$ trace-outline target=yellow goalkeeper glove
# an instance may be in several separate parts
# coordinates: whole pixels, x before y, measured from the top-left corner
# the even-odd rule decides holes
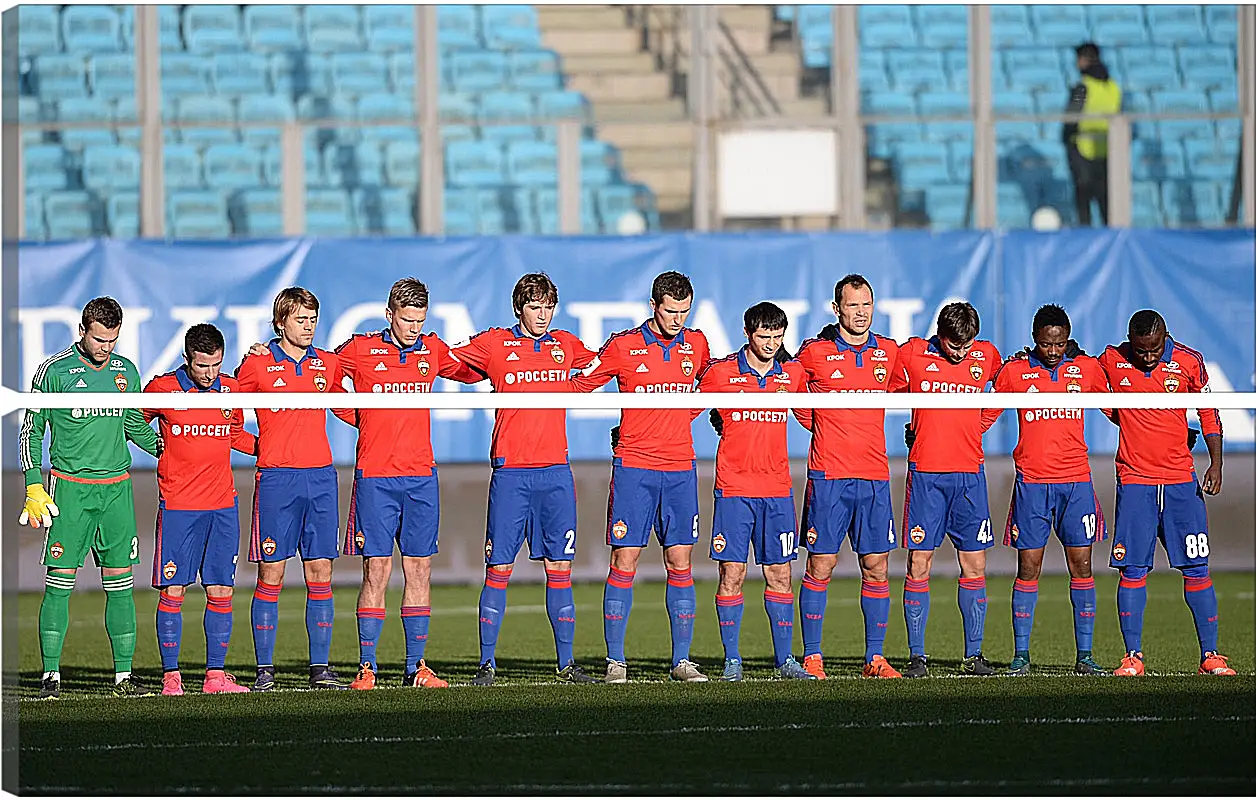
[[[19,524],[29,524],[34,528],[40,527],[41,521],[45,528],[50,528],[52,524],[52,518],[59,515],[59,509],[42,485],[37,483],[26,486],[26,500],[19,519]]]

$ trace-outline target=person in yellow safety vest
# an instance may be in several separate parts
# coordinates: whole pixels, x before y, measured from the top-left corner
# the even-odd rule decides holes
[[[1107,154],[1109,122],[1105,119],[1092,119],[1063,125],[1063,139],[1067,149],[1069,168],[1073,178],[1079,225],[1091,226],[1091,202],[1097,201],[1103,226],[1108,224]],[[1099,46],[1089,42],[1076,47],[1077,66],[1081,74],[1081,81],[1072,87],[1066,113],[1115,114],[1121,111],[1121,89],[1111,77],[1100,57]]]

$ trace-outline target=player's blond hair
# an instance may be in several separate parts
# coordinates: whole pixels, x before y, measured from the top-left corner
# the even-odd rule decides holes
[[[272,326],[276,334],[280,333],[282,325],[287,318],[299,309],[308,308],[317,313],[319,307],[319,303],[315,295],[308,290],[301,287],[288,287],[279,292],[274,301],[272,317]]]
[[[420,281],[412,277],[406,277],[395,282],[391,288],[388,300],[388,309],[395,312],[405,307],[427,308],[429,303],[429,295],[427,287]]]

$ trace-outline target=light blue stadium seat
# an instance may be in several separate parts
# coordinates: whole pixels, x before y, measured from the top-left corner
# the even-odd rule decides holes
[[[1160,188],[1158,183],[1149,181],[1135,181],[1132,185],[1132,223],[1135,228],[1158,227],[1162,226]]]
[[[1224,89],[1213,88],[1208,91],[1209,105],[1214,112],[1227,113],[1238,112],[1238,98],[1236,88],[1232,86]]]
[[[830,67],[832,54],[831,41],[808,38],[802,40],[802,62],[804,67],[808,69],[826,69]]]
[[[914,100],[911,96],[895,92],[862,92],[862,106],[863,114],[873,116],[913,116],[917,113]]]
[[[113,119],[112,105],[104,99],[93,97],[70,97],[62,100],[56,104],[56,119],[61,122],[72,123],[98,123],[101,127],[95,128],[68,128],[60,131],[60,140],[67,150],[78,152],[89,146],[103,146],[115,144],[115,136],[111,128],[106,127]]]
[[[1236,69],[1236,58],[1234,49],[1225,45],[1200,45],[1196,46],[1185,46],[1178,48],[1178,59],[1188,81],[1191,77],[1191,73],[1201,68],[1208,67],[1216,67],[1227,68],[1233,73]],[[1163,48],[1171,52],[1170,48]]]
[[[259,149],[247,145],[233,144],[220,144],[207,147],[203,155],[203,163],[205,182],[210,189],[232,190],[258,186],[261,181],[261,155]]]
[[[281,124],[295,119],[295,108],[290,98],[285,95],[262,94],[247,94],[240,97],[237,104],[238,118],[241,124],[249,122],[276,122],[276,127],[240,127],[240,135],[243,143],[257,146],[262,146],[278,142],[282,134]]]
[[[376,52],[393,52],[401,50],[413,51],[415,38],[414,21],[414,7],[399,5],[368,5],[363,8],[363,26],[368,48]]]
[[[207,190],[174,192],[167,199],[168,234],[177,239],[216,239],[225,238],[230,235],[230,226],[227,218],[225,197],[220,192]]]
[[[923,31],[937,25],[961,25],[966,27],[968,23],[968,9],[961,5],[919,5],[914,7],[916,26]]]
[[[1150,27],[1152,41],[1161,45],[1172,45],[1203,44],[1207,42],[1207,33],[1198,21],[1180,20],[1166,20],[1153,23]],[[1151,6],[1149,10],[1149,14],[1156,8],[1170,8]],[[1166,206],[1166,216],[1168,211]]]
[[[183,51],[184,45],[181,34],[181,23],[180,12],[183,6],[173,5],[158,5],[159,45],[161,51]],[[129,51],[134,51],[134,5],[124,5],[119,7],[120,30],[124,48]]]
[[[506,145],[506,157],[508,182],[521,186],[548,186],[555,185],[557,181],[557,149],[555,145],[545,142],[514,141]]]
[[[98,192],[105,193],[117,190],[138,188],[140,179],[140,157],[137,148],[113,145],[87,147],[83,152],[82,173],[82,181],[85,188]]]
[[[1204,14],[1210,40],[1215,43],[1234,44],[1237,40],[1237,11],[1235,5],[1205,5]]]
[[[892,91],[892,87],[889,76],[883,69],[879,68],[875,70],[865,70],[861,65],[859,73],[859,85],[861,92],[871,92],[875,93]],[[829,66],[826,60],[825,66]]]
[[[857,13],[857,22],[860,27],[870,24],[882,24],[913,25],[910,6],[904,5],[861,5]],[[823,19],[826,23],[830,21],[830,8],[822,6],[799,8],[800,20],[804,20],[813,14],[817,17]]]
[[[386,57],[376,53],[357,52],[359,53],[335,53],[331,58],[331,72],[332,88],[335,93],[350,96],[357,96],[380,91],[385,87],[388,71]]]
[[[350,189],[366,186],[376,186],[383,183],[383,155],[380,145],[374,142],[362,142],[356,145],[328,145],[323,152],[324,173],[327,185],[331,187],[342,187]]]
[[[1009,47],[1021,47],[1033,40],[1030,24],[1028,9],[1025,5],[995,5],[990,7],[992,45],[997,49]]]
[[[922,48],[920,49],[898,49],[887,51],[886,56],[886,63],[891,73],[897,77],[899,73],[907,70],[918,69],[932,70],[939,73],[944,72],[944,64],[942,51]]]
[[[212,63],[207,56],[187,53],[163,53],[160,59],[162,91],[165,96],[180,96],[192,94],[207,94],[210,90],[209,76]]]
[[[303,45],[298,7],[289,5],[246,5],[243,13],[244,31],[249,49],[256,51],[293,51],[302,49]]]
[[[163,148],[163,176],[167,189],[200,189],[203,185],[201,174],[201,158],[196,147],[184,144],[166,144]]]
[[[404,188],[386,188],[372,187],[358,190],[353,193],[353,204],[359,228],[363,233],[396,236],[412,236],[416,231],[413,199],[415,191]]]
[[[1154,46],[1135,46],[1121,48],[1117,51],[1125,74],[1127,78],[1135,75],[1136,71],[1148,66],[1167,66],[1176,69],[1178,62],[1173,48]]]
[[[140,201],[138,191],[116,191],[110,193],[105,199],[107,228],[109,235],[115,238],[134,238],[139,236],[140,230]]]
[[[477,232],[477,215],[478,205],[477,196],[478,190],[451,186],[446,186],[443,193],[443,212],[446,235],[470,235]]]
[[[512,232],[510,227],[505,208],[497,199],[497,194],[487,194],[482,190],[478,193],[481,205],[477,215],[477,231],[480,235],[493,236],[501,235]],[[489,200],[495,202],[483,202]]]
[[[262,173],[264,183],[269,186],[278,187],[282,185],[283,172],[282,159],[282,150],[279,144],[273,144],[265,148],[262,155]],[[307,186],[324,186],[327,182],[323,172],[322,157],[317,147],[308,141],[304,143],[303,152],[305,182]]]
[[[442,123],[441,128],[441,138],[442,144],[447,144],[454,141],[474,141],[479,138],[478,133],[481,129],[477,126],[473,125],[459,124],[448,124]]]
[[[340,237],[356,235],[359,231],[349,195],[342,189],[309,189],[306,193],[306,225],[307,233],[312,236]]]
[[[37,57],[34,62],[35,83],[37,92],[41,99],[54,100],[69,97],[83,96],[86,92],[85,71],[85,58],[80,54],[49,54]]]
[[[794,5],[786,4],[772,6],[775,19],[784,22],[794,22],[797,18],[797,14],[798,8]]]
[[[136,92],[135,73],[135,53],[122,53],[120,54],[99,54],[92,57],[88,70],[93,95],[101,98],[134,97]]]
[[[1147,29],[1141,20],[1113,20],[1092,23],[1092,35],[1095,40],[1103,42],[1105,47],[1120,48],[1118,47],[1142,45],[1148,41]]]
[[[917,62],[909,62],[892,71],[894,89],[899,92],[914,93],[921,91],[947,91],[950,87],[950,80],[946,71],[941,68],[940,58],[937,64],[929,64]],[[941,56],[939,52],[932,54]]]
[[[1206,97],[1197,92],[1179,91],[1162,91],[1152,95],[1153,107],[1158,113],[1204,113],[1209,110]],[[1207,121],[1199,119],[1185,120],[1161,120],[1157,122],[1157,128],[1161,137],[1167,139],[1182,139],[1212,136],[1212,130]]]
[[[951,141],[946,144],[951,177],[954,181],[966,184],[971,181],[972,167],[973,143],[967,139],[958,141]]]
[[[581,93],[574,91],[555,91],[536,94],[536,111],[538,119],[543,120],[576,119],[588,121],[590,114],[588,103]]]
[[[388,184],[393,186],[418,187],[421,175],[421,148],[418,140],[410,141],[394,141],[386,144],[384,150],[384,173]]]
[[[1217,184],[1213,182],[1178,180],[1170,180],[1162,183],[1162,197],[1166,221],[1170,224],[1177,223],[1185,227],[1215,226],[1222,222],[1223,217]]]
[[[132,127],[120,127],[116,129],[117,143],[125,145],[139,147],[141,140],[141,130],[139,126],[139,116],[135,96],[133,95],[120,97],[114,102],[114,120],[118,123],[129,123]],[[163,120],[173,119],[171,105],[173,101],[167,98],[163,99],[162,116]],[[166,143],[177,142],[177,136],[172,128],[166,128],[163,132],[163,138]]]
[[[1200,5],[1149,5],[1146,9],[1148,24],[1153,27],[1157,27],[1168,24],[1179,23],[1202,25],[1204,21]]]
[[[1039,26],[1045,23],[1050,23],[1062,20],[1073,22],[1082,25],[1086,25],[1086,9],[1085,5],[1047,4],[1029,5],[1031,20],[1034,26]]]
[[[57,6],[21,4],[17,7],[19,34],[15,41],[21,56],[57,53],[62,49],[59,14]]]
[[[1090,31],[1083,18],[1057,18],[1037,23],[1035,27],[1035,41],[1039,46],[1062,47],[1075,46],[1090,39]]]
[[[923,140],[922,127],[919,123],[898,122],[900,123],[882,123],[868,126],[866,132],[869,151],[874,157],[886,158],[890,156],[897,145],[902,142],[914,142]]]
[[[599,188],[597,192],[597,205],[603,228],[608,233],[616,233],[620,217],[630,211],[642,215],[647,222],[648,230],[655,231],[659,230],[659,220],[655,197],[647,187],[639,184],[618,184]]]
[[[997,197],[997,220],[1000,227],[1011,229],[1023,229],[1030,228],[1031,202],[1022,186],[1015,184],[998,184]]]
[[[1193,179],[1202,180],[1227,181],[1232,179],[1237,168],[1238,144],[1235,140],[1189,139],[1183,142],[1189,173]]]
[[[23,125],[38,123],[42,120],[42,112],[41,105],[37,98],[29,96],[19,96],[18,100],[19,110],[19,123]],[[34,128],[22,128],[22,144],[27,147],[43,143],[44,137],[42,130]]]
[[[269,72],[272,90],[277,93],[286,93],[298,97],[307,93],[324,94],[330,92],[331,78],[331,61],[325,57],[303,52],[281,52],[272,54],[269,58]]]
[[[1204,65],[1189,73],[1184,74],[1184,86],[1201,90],[1237,96],[1236,70],[1231,66]]]
[[[441,48],[477,48],[481,46],[479,34],[479,21],[476,7],[468,5],[439,5],[437,9],[438,42]]]
[[[478,116],[478,105],[475,96],[452,93],[442,93],[438,99],[438,113],[442,123],[461,123],[474,124]]]
[[[938,229],[955,229],[963,226],[967,215],[968,186],[955,184],[932,185],[925,188],[925,209],[932,227]]]
[[[582,140],[580,146],[581,168],[581,183],[585,186],[598,186],[612,183],[618,181],[621,164],[621,158],[619,150],[609,143],[595,140]]]
[[[1060,141],[1051,139],[1041,139],[1036,141],[1002,141],[998,143],[1003,149],[1003,161],[1007,167],[1009,178],[1021,183],[1041,182],[1052,179],[1065,179],[1069,177],[1065,147]]]
[[[269,62],[265,55],[254,53],[232,53],[219,53],[213,56],[211,70],[213,86],[216,93],[224,95],[243,95],[269,92],[267,77]]]
[[[1027,92],[1011,90],[994,91],[992,98],[993,108],[996,114],[1021,115],[1031,115],[1035,113],[1035,104],[1033,96]]]
[[[460,186],[471,187],[495,186],[503,183],[504,159],[501,147],[492,142],[456,141],[446,145],[446,158],[445,162],[447,181]]]
[[[1016,122],[1002,122],[996,123],[996,142],[1005,140],[1034,141],[1042,137],[1042,129],[1038,123],[1027,121],[1020,121]],[[1056,123],[1049,123],[1049,127]]]
[[[307,48],[313,52],[354,52],[361,51],[363,47],[360,6],[354,5],[306,5],[304,13],[303,24]]]
[[[951,181],[948,152],[945,145],[931,142],[900,143],[895,156],[898,181],[901,188],[908,191],[919,189],[932,184],[943,184]]]
[[[415,65],[413,52],[392,52],[387,57],[389,81],[394,92],[403,93],[413,96],[415,84]],[[441,80],[443,90],[448,84],[446,77],[442,75]],[[368,9],[376,7],[368,6]]]
[[[480,5],[482,31],[486,46],[498,49],[532,49],[540,46],[540,36],[536,9],[531,5]]]
[[[938,22],[928,25],[921,25],[918,38],[920,45],[932,48],[956,48],[966,46],[968,39],[968,26],[966,21],[962,22]]]
[[[1145,22],[1142,7],[1135,5],[1097,4],[1086,7],[1086,11],[1092,26],[1114,22],[1143,25]]]
[[[543,191],[557,191],[546,189],[537,190],[522,188],[515,188],[511,194],[511,203],[515,217],[518,232],[531,235],[535,235],[541,232],[537,215],[537,208],[536,193]]]
[[[63,8],[61,16],[61,32],[66,51],[75,53],[94,52],[113,52],[121,49],[120,23],[117,11],[113,7],[102,5],[68,5]]]
[[[232,5],[186,5],[184,9],[182,23],[182,35],[188,51],[198,53],[236,52],[245,49],[245,44],[241,29],[240,7]]]
[[[27,191],[42,191],[64,189],[67,185],[68,177],[66,172],[67,160],[65,148],[58,144],[41,144],[23,148],[25,187]]]
[[[1179,77],[1177,68],[1171,64],[1146,64],[1130,70],[1121,87],[1130,91],[1144,91],[1177,90],[1179,86]]]
[[[90,192],[77,190],[49,191],[44,198],[44,214],[50,240],[68,240],[89,238],[103,231],[103,220],[99,204]]]
[[[217,96],[207,95],[205,96],[183,96],[178,101],[176,118],[182,128],[180,134],[183,142],[203,147],[212,144],[229,144],[238,141],[235,129],[235,110],[233,104],[225,98]],[[191,123],[216,123],[219,127],[187,127]]]
[[[397,141],[407,142],[415,140],[417,135],[417,123],[413,103],[408,96],[390,93],[366,94],[359,99],[357,114],[358,120],[364,122],[374,120],[413,120],[407,124],[380,126],[364,126],[360,128],[360,136],[362,140],[381,144]]]
[[[283,223],[282,198],[279,190],[270,188],[252,187],[234,193],[229,201],[228,212],[233,230],[237,235],[270,237],[283,235]]]
[[[914,47],[918,45],[915,28],[909,23],[905,24],[889,22],[861,24],[859,32],[860,42],[863,47],[879,49],[883,48]]]
[[[44,217],[44,197],[42,193],[36,192],[27,192],[25,198],[24,229],[22,233],[23,240],[44,240],[48,238]]]
[[[1003,70],[1014,76],[1027,69],[1034,69],[1038,68],[1059,70],[1059,59],[1055,49],[1042,47],[1020,47],[1001,51]]]
[[[530,204],[534,213],[535,230],[526,232],[534,232],[543,235],[558,235],[561,231],[558,190],[554,188],[540,188],[531,193]],[[581,234],[596,234],[603,230],[598,218],[596,200],[598,189],[588,189],[581,192]],[[615,230],[608,230],[610,234]]]
[[[563,85],[561,65],[557,54],[549,50],[518,50],[510,53],[508,57],[509,63],[510,83],[513,88],[524,91],[536,92],[561,89]]]
[[[1131,155],[1133,176],[1135,180],[1161,180],[1185,177],[1186,173],[1184,154],[1178,141],[1161,141],[1146,139],[1133,141]]]
[[[354,105],[346,98],[337,96],[330,97],[308,94],[299,99],[296,106],[297,119],[304,121],[325,121],[326,124],[316,128],[306,127],[307,140],[323,144],[332,141],[351,143],[358,140],[359,132],[356,128],[350,127],[337,128],[334,124],[338,121],[351,121],[355,119]]]
[[[1015,72],[1008,72],[1006,84],[1024,91],[1044,91],[1053,92],[1059,95],[1061,99],[1061,105],[1067,96],[1068,88],[1074,81],[1068,80],[1058,67],[1043,66],[1027,66]]]
[[[501,91],[503,92],[487,92],[482,95],[480,103],[481,136],[485,141],[500,143],[519,141],[535,141],[537,137],[537,127],[526,123],[535,115],[530,96],[522,93]],[[488,124],[499,120],[506,124]]]
[[[970,116],[970,100],[967,94],[956,92],[921,93],[918,98],[921,116]],[[925,137],[930,140],[939,141],[958,139],[964,140],[971,139],[973,127],[971,122],[957,121],[925,122]]]
[[[505,84],[508,67],[505,53],[484,50],[453,52],[448,58],[450,79],[454,90],[461,92],[477,92],[500,88]]]

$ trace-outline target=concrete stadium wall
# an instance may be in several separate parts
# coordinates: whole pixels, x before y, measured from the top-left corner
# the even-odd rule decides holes
[[[442,510],[440,548],[433,571],[433,580],[443,583],[477,583],[482,580],[485,513],[490,467],[462,464],[440,467]],[[1223,494],[1208,501],[1212,548],[1211,565],[1217,570],[1254,570],[1256,559],[1256,453],[1238,453],[1226,457]],[[577,581],[604,580],[609,553],[604,543],[609,464],[600,462],[573,463],[578,500],[579,534],[574,576]],[[10,503],[0,526],[5,540],[4,585],[26,591],[42,591],[44,571],[39,563],[44,534],[16,524],[20,505]],[[1014,471],[1011,458],[999,457],[987,463],[993,529],[997,538],[988,558],[990,574],[1014,574],[1016,563],[1015,551],[1001,545]],[[137,472],[134,476],[136,509],[141,541],[141,563],[137,570],[137,584],[148,581],[152,566],[153,528],[158,500],[153,472]],[[701,516],[701,536],[694,561],[695,578],[714,578],[717,569],[708,558],[714,463],[702,460],[698,466]],[[246,561],[255,471],[243,469],[234,473],[240,499],[242,538],[237,583],[252,587],[256,572]],[[1092,474],[1111,534],[1115,487],[1111,457],[1092,458]],[[641,561],[639,574],[645,581],[665,577],[657,545],[652,545]],[[359,584],[361,569],[355,557],[337,560],[334,579],[337,584]],[[540,563],[528,563],[525,549],[516,567],[515,580],[543,581]],[[904,467],[898,459],[892,464],[896,517],[901,525]],[[2,484],[6,499],[23,498],[22,475],[17,472],[4,472]],[[938,575],[958,575],[952,548],[945,544],[934,565]],[[1048,572],[1063,572],[1064,560],[1059,541],[1052,541],[1044,568]],[[342,521],[348,507],[353,471],[340,470],[340,507]],[[805,461],[791,464],[799,513],[806,479]],[[76,585],[83,589],[99,588],[99,573],[89,560]],[[839,558],[838,575],[858,575],[855,559],[845,550]],[[897,581],[905,571],[905,553],[900,549],[892,555],[891,574]],[[285,580],[289,586],[303,585],[299,563],[291,560]],[[1109,544],[1096,547],[1096,572],[1107,564]],[[1206,456],[1197,456],[1197,469],[1201,476],[1208,463]],[[1162,550],[1157,552],[1157,568],[1168,569]],[[806,554],[802,550],[794,571],[800,576]],[[400,584],[400,568],[393,572],[394,583]]]

